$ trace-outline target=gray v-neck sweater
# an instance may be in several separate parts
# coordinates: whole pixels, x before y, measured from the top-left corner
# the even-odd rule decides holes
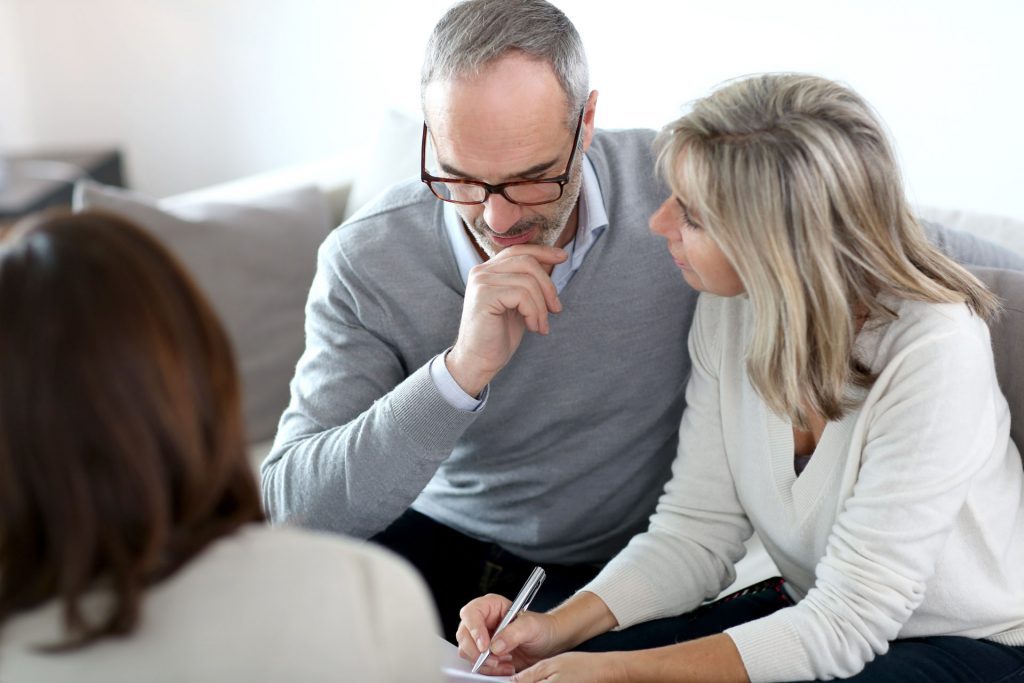
[[[272,519],[367,537],[383,529],[409,506],[470,536],[494,541],[513,552],[538,562],[575,563],[605,561],[644,528],[671,469],[689,365],[684,343],[696,300],[669,257],[662,239],[649,233],[647,219],[669,193],[654,176],[650,131],[600,131],[588,153],[603,193],[610,226],[560,295],[565,310],[552,317],[549,337],[527,334],[511,362],[492,382],[486,408],[476,413],[457,411],[442,398],[428,375],[427,362],[455,341],[464,299],[464,286],[443,226],[442,206],[419,181],[399,185],[336,231],[324,243],[307,307],[307,346],[291,386],[292,399],[262,472],[265,505]]]

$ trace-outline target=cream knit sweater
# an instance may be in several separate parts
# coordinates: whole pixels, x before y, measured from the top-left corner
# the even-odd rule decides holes
[[[828,424],[805,471],[796,479],[791,422],[769,411],[751,385],[745,369],[744,351],[753,327],[748,299],[701,295],[689,343],[693,364],[674,472],[645,533],[636,537],[586,589],[602,597],[622,627],[690,611],[730,582],[745,539],[756,530],[799,604],[727,631],[737,645],[752,681],[822,679],[853,676],[897,638],[956,635],[1024,645],[1024,472],[1018,451],[1009,438],[1009,412],[996,380],[987,326],[963,305],[938,305],[892,299],[886,303],[900,316],[891,323],[868,323],[857,338],[858,356],[880,374],[871,390],[850,389],[857,406],[842,419]]]
[[[4,683],[281,683],[442,683],[437,617],[426,585],[405,561],[376,546],[335,536],[253,524],[215,542],[172,576],[146,590],[139,626],[129,637],[105,638],[81,649],[59,654],[41,652],[36,647],[65,640],[62,606],[54,601],[11,618],[0,634],[0,680]],[[82,604],[87,617],[96,619],[105,613],[109,596],[95,591]]]

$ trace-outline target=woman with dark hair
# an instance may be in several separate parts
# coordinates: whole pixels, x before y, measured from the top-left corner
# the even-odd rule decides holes
[[[440,677],[435,618],[424,585],[406,565],[381,550],[338,538],[264,526],[257,486],[246,458],[237,372],[227,337],[207,302],[175,259],[148,234],[114,215],[90,213],[36,217],[16,225],[0,242],[0,670],[0,681],[112,681],[295,680],[422,681]]]

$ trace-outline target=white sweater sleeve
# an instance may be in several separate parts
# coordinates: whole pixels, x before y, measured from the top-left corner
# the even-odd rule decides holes
[[[701,295],[689,337],[689,350],[693,366],[686,392],[687,406],[681,422],[678,456],[673,464],[672,475],[651,519],[648,531],[635,537],[584,590],[597,594],[615,615],[620,629],[640,622],[685,613],[720,592],[735,577],[734,564],[745,553],[744,542],[753,532],[739,503],[724,451],[718,373],[722,354],[717,339],[721,315],[718,297]]]
[[[833,525],[824,556],[817,565],[815,585],[799,604],[727,631],[738,647],[752,682],[844,678],[856,674],[877,655],[883,654],[920,603],[975,474],[994,453],[999,396],[987,331],[981,320],[965,316],[954,316],[955,323],[910,342],[886,364],[866,401],[859,473]]]

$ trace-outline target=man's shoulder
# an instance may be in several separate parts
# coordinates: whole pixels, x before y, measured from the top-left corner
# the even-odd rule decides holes
[[[430,243],[439,232],[437,228],[439,203],[422,182],[410,179],[391,186],[358,210],[347,220],[334,230],[326,244],[331,248],[339,249],[353,256],[369,256],[375,253],[387,253],[392,258],[396,255],[395,244],[411,240]]]
[[[590,153],[608,157],[636,156],[651,157],[656,131],[649,129],[635,128],[637,129],[596,129],[594,135]]]
[[[352,228],[389,222],[393,220],[402,221],[414,216],[420,223],[423,217],[432,215],[437,203],[429,189],[418,179],[410,178],[392,185],[356,211],[341,227]]]
[[[425,261],[434,262],[429,256],[440,258],[443,248],[443,232],[439,226],[438,201],[420,180],[405,180],[392,185],[334,230],[322,247],[322,256],[332,261],[343,260],[350,264],[359,263],[365,268],[394,267]],[[396,244],[405,246],[416,244],[416,249],[396,249]]]
[[[653,146],[656,134],[652,129],[623,129],[619,130],[600,130],[596,132],[588,156],[593,165],[610,211],[620,204],[625,208],[638,210],[644,214],[641,225],[646,227],[646,220],[653,208],[664,199],[668,192],[656,173]]]

